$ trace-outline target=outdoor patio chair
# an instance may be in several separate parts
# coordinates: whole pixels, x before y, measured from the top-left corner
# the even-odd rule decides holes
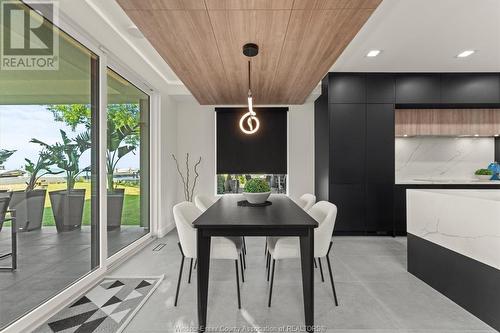
[[[17,269],[17,231],[15,214],[15,210],[8,210],[9,204],[11,199],[10,195],[4,195],[0,196],[0,232],[4,223],[10,221],[11,223],[11,252],[2,254],[0,254],[0,260],[10,256],[11,258],[11,267],[6,267],[4,266],[0,267],[0,271],[12,271]],[[7,217],[7,213],[9,213],[10,217]]]

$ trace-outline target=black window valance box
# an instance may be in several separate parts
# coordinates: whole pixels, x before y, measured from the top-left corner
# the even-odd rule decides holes
[[[282,107],[270,107],[254,108],[260,123],[260,129],[255,134],[246,134],[241,131],[239,123],[241,117],[248,112],[248,108],[242,107],[230,107],[226,108],[215,108],[216,113],[217,135],[217,174],[287,174],[287,116],[288,108]]]

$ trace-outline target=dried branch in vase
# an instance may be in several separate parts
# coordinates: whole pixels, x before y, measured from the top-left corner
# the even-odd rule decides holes
[[[186,173],[185,177],[181,170],[176,156],[173,153],[172,156],[176,164],[177,171],[180,176],[183,186],[184,197],[186,201],[192,202],[199,174],[197,169],[201,162],[201,155],[198,161],[194,165],[193,169],[195,175],[192,186],[190,188],[190,178],[189,157],[189,153],[186,153]]]

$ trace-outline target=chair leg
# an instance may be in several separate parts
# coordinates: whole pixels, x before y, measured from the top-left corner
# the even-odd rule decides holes
[[[271,268],[271,256],[269,252],[268,255],[268,263],[267,276],[267,280],[269,283],[269,279]]]
[[[196,270],[197,266],[197,259],[195,259],[194,266],[193,268]]]
[[[267,237],[265,240],[265,254],[266,256],[268,251],[267,246]]]
[[[328,255],[327,254],[326,258],[328,266],[329,272],[332,288],[334,298],[335,302],[335,305],[338,306],[338,302],[335,288],[334,283],[331,266],[330,260]]]
[[[275,259],[273,259],[272,264],[272,268],[271,281],[269,293],[268,307],[271,307],[272,292],[274,279],[275,265]]]
[[[184,259],[185,257],[183,253],[181,248],[181,253],[182,257],[181,262],[179,273],[177,286],[175,299],[174,306],[177,306],[178,297],[179,293],[180,286],[182,275],[183,267],[184,263]],[[179,247],[180,249],[180,244]]]
[[[316,258],[313,258],[314,267],[317,268],[318,266],[317,265]]]
[[[324,282],[324,278],[322,266],[321,260],[318,256],[318,261],[320,270],[321,278],[322,282]]]
[[[244,269],[246,270],[246,251],[245,251],[242,256],[242,261]]]
[[[240,253],[240,259],[241,275],[243,284],[245,282],[244,275],[244,269],[243,262],[244,254]]]
[[[245,237],[242,237],[243,241],[243,252],[246,256],[247,251],[246,246]]]
[[[238,264],[238,260],[235,260],[235,265],[236,277],[237,293],[238,305],[238,309],[241,309],[241,304],[240,291],[239,280],[239,276],[238,269],[239,271]]]
[[[193,265],[193,258],[191,258],[190,263],[189,275],[188,280],[188,284],[192,283],[191,282],[192,269]]]

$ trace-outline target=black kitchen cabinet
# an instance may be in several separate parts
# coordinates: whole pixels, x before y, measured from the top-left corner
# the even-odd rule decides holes
[[[394,184],[374,184],[368,183],[366,186],[366,230],[368,233],[372,233],[384,235],[393,235],[393,227],[392,223],[394,216]]]
[[[395,104],[395,82],[394,75],[390,74],[385,74],[376,73],[372,74],[366,74],[366,103],[382,103]]]
[[[394,206],[394,214],[393,227],[395,235],[406,235],[406,188],[408,188],[404,185],[395,185],[394,188],[393,204]]]
[[[366,104],[366,181],[372,183],[394,185],[395,169],[395,147],[394,104]]]
[[[363,74],[352,74],[336,73],[330,75],[329,84],[329,103],[365,103],[366,98],[365,75]]]
[[[330,202],[334,203],[338,208],[334,232],[338,234],[347,233],[363,233],[366,231],[365,220],[365,184],[330,184]]]
[[[486,73],[479,74],[473,73],[450,73],[441,75],[441,83],[442,87],[441,92],[441,103],[448,104],[479,103],[500,103],[500,78],[499,74],[493,73],[490,74]]]
[[[331,152],[330,157],[330,178],[337,184],[348,184],[363,183],[365,179],[365,160],[366,120],[366,108],[365,104],[329,104],[330,116],[330,148]]]
[[[406,235],[406,188],[485,188],[480,185],[395,185],[395,137],[394,108],[440,108],[457,107],[468,108],[487,107],[496,108],[500,107],[500,73],[329,73],[322,82],[322,94],[315,106],[315,177],[316,195],[319,200],[328,200],[338,205],[338,218],[335,230],[336,234],[385,234]],[[495,160],[500,160],[500,138],[495,139]]]
[[[330,170],[329,165],[330,153],[329,132],[329,123],[328,98],[326,94],[319,97],[315,102],[315,113],[314,117],[315,127],[315,189],[317,200],[328,200],[329,196],[328,187],[329,189],[329,176]]]
[[[396,104],[439,104],[440,102],[441,91],[440,74],[400,74],[396,76],[395,84],[396,82]]]

